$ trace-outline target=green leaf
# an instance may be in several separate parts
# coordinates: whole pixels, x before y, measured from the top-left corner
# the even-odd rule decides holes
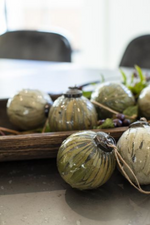
[[[136,104],[135,106],[131,106],[127,108],[123,111],[123,114],[126,116],[135,117],[135,119],[138,115],[138,107]]]
[[[102,125],[101,125],[96,128],[101,129],[110,128],[114,128],[115,127],[113,121],[113,119],[107,118]]]
[[[46,127],[44,132],[46,133],[47,132],[51,132],[51,130],[49,124],[47,123]]]
[[[123,79],[123,84],[126,85],[127,85],[127,76],[126,75],[120,67],[120,71],[122,75]]]
[[[91,97],[92,91],[83,91],[82,94],[83,96],[90,99]]]
[[[131,75],[131,77],[130,84],[127,80],[127,77],[125,73],[121,70],[120,71],[123,77],[123,84],[129,89],[130,89],[133,94],[136,100],[138,98],[142,90],[149,84],[146,80],[146,78],[143,73],[141,68],[139,66],[135,65],[135,69],[138,75],[138,77],[135,77],[133,72]]]
[[[44,129],[44,133],[48,132],[52,132],[51,131],[49,124],[47,122],[45,130]],[[43,131],[43,127],[39,128],[38,127],[35,131],[34,129],[34,133],[42,133]]]
[[[135,64],[135,68],[138,73],[141,83],[145,82],[145,76],[144,76],[142,71],[140,67],[136,65]]]
[[[105,79],[103,74],[101,74],[101,83],[105,82]]]
[[[142,84],[144,83],[141,84],[139,81],[137,84],[136,82],[134,86],[128,86],[128,87],[132,92],[134,94],[135,98],[139,98],[138,97],[141,92],[147,85],[146,83]]]
[[[98,83],[96,82],[93,82],[89,83],[89,85],[96,85]]]

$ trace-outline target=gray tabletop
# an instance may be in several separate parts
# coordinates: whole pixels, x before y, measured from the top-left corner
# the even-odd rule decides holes
[[[133,188],[118,171],[117,168],[109,181],[98,189],[90,191],[78,191],[73,189],[62,180],[57,170],[55,159],[48,159],[44,160],[38,160],[14,162],[6,162],[0,164],[0,224],[22,225],[27,224],[34,225],[42,225],[46,224],[59,225],[108,225],[150,225],[150,216],[149,212],[150,208],[150,196],[142,194]],[[148,186],[144,189],[150,189]]]
[[[19,91],[24,88],[38,89],[50,93],[57,94],[66,91],[69,86],[81,85],[88,82],[101,81],[102,75],[106,81],[121,81],[122,79],[121,73],[118,69],[114,70],[98,69],[85,68],[81,66],[71,63],[53,63],[41,61],[17,60],[0,59],[0,98],[7,98],[15,94]]]

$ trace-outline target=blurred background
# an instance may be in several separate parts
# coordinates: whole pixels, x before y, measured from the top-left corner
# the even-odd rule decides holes
[[[150,17],[149,15],[150,1],[148,0],[105,0],[33,0],[0,0],[0,34],[8,30],[24,29],[51,30],[58,31],[66,35],[70,39],[73,49],[72,61],[79,64],[90,67],[114,69],[118,66],[124,51],[128,43],[134,38],[141,35],[150,33]]]

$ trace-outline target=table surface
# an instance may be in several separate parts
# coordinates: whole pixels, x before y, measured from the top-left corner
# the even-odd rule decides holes
[[[78,191],[73,189],[62,180],[57,170],[55,159],[48,159],[44,160],[21,161],[15,162],[4,162],[0,163],[0,225],[22,225],[26,224],[33,225],[43,225],[47,224],[54,225],[128,225],[150,225],[150,196],[148,195],[142,194],[133,188],[125,178],[116,170],[109,181],[98,189],[89,191]],[[150,190],[148,186],[143,188],[148,190]]]
[[[62,93],[67,90],[69,86],[81,85],[85,83],[96,81],[101,81],[102,75],[106,81],[115,81],[113,80],[121,81],[122,77],[120,72],[118,69],[114,70],[96,69],[85,68],[81,66],[71,63],[53,63],[41,61],[22,60],[18,60],[0,59],[0,98],[7,98],[14,95],[18,91],[24,88],[37,89],[47,92],[47,93],[58,94]]]
[[[4,162],[0,163],[0,225],[22,225],[26,224],[33,225],[42,225],[46,224],[57,225],[129,225],[150,225],[150,196],[142,194],[133,188],[123,176],[116,170],[110,180],[101,187],[96,190],[90,191],[78,191],[73,189],[63,181],[58,172],[55,159],[36,160],[15,162]],[[101,79],[101,74],[103,74],[106,80],[121,80],[120,73],[118,70],[113,71],[93,69],[88,69],[72,64],[63,63],[59,64],[44,62],[25,61],[15,60],[0,60],[0,99],[8,97],[17,91],[23,88],[37,88],[50,93],[56,93],[65,91],[68,86],[77,85]],[[144,189],[150,189],[148,186]]]

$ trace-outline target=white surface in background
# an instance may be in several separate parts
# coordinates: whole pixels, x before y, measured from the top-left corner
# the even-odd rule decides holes
[[[17,60],[0,60],[0,98],[7,98],[15,94],[19,91],[24,88],[38,89],[44,91],[48,93],[58,94],[62,93],[67,90],[69,86],[81,85],[90,82],[101,81],[101,75],[105,76],[104,77],[105,81],[114,81],[118,82],[122,80],[122,77],[119,70],[115,70],[93,69],[82,67],[78,65],[71,63],[52,63],[39,61]]]

